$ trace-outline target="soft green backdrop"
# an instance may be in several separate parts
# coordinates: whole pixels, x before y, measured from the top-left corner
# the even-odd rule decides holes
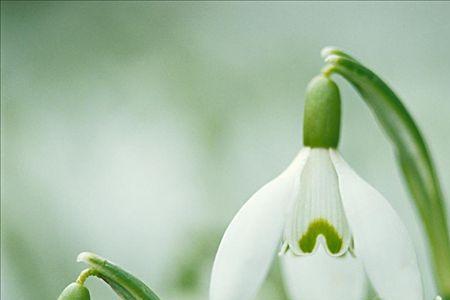
[[[87,249],[109,258],[140,277],[157,291],[163,299],[206,299],[211,264],[221,235],[234,214],[252,193],[284,168],[300,148],[303,98],[305,87],[322,65],[319,53],[322,46],[333,45],[346,49],[387,80],[402,97],[429,141],[446,194],[450,195],[450,3],[374,3],[334,2],[330,3],[146,2],[47,2],[1,2],[1,64],[2,128],[1,299],[55,299],[63,287],[75,278],[82,267],[75,262],[76,254]],[[338,79],[343,96],[343,130],[340,150],[357,171],[383,193],[398,210],[414,237],[419,253],[429,300],[433,292],[422,236],[401,181],[390,147],[359,97],[346,83]],[[276,265],[258,299],[285,299]],[[105,285],[95,280],[88,280],[94,299],[111,299],[113,294]]]

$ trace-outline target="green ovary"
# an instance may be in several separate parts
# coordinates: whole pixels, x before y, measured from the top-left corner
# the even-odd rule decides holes
[[[299,246],[302,251],[306,253],[311,253],[314,249],[316,242],[316,240],[319,235],[323,235],[326,241],[327,246],[329,251],[333,254],[337,254],[341,249],[343,245],[343,241],[342,238],[337,231],[334,226],[330,224],[327,220],[320,218],[322,219],[317,219],[310,223],[305,234],[303,234],[299,241]]]

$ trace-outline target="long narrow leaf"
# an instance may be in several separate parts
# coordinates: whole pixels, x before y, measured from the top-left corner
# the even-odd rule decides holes
[[[106,277],[103,276],[99,274],[98,277],[102,278],[116,293],[121,299],[126,300],[136,300],[136,298],[131,295],[127,290],[113,281],[112,281]]]

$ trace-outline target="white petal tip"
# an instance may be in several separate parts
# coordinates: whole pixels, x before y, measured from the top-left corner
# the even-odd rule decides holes
[[[325,47],[321,50],[321,57],[325,58],[330,55],[334,53],[336,50],[340,50],[337,47],[329,46]]]
[[[331,55],[326,56],[324,59],[326,63],[336,63],[343,59],[341,56],[333,54],[329,54]]]
[[[89,260],[91,258],[96,255],[90,252],[83,252],[81,253],[77,256],[77,262],[83,262],[87,263]]]

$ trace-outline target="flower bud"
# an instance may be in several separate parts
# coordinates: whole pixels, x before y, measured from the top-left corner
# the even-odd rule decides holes
[[[66,287],[62,292],[58,298],[58,300],[90,300],[90,294],[88,289],[84,286],[78,283],[72,283]]]

